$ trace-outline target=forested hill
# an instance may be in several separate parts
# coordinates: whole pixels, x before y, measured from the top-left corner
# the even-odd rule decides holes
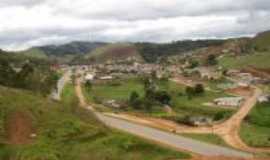
[[[79,55],[87,53],[99,47],[106,45],[106,43],[100,42],[83,42],[75,41],[77,42],[73,42],[62,45],[51,45],[35,47],[29,49],[21,53],[32,53],[37,54],[37,53],[41,55],[42,54],[44,54],[48,56],[54,56],[73,55]]]
[[[218,46],[224,44],[225,40],[198,40],[194,41],[190,40],[185,40],[187,41],[178,41],[170,43],[136,43],[137,48],[139,52],[142,56],[147,62],[154,62],[160,57],[161,57],[180,54],[194,50],[205,47],[214,46]]]

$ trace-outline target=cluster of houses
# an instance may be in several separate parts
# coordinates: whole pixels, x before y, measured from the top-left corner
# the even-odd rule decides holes
[[[160,78],[174,74],[179,74],[181,73],[181,69],[177,66],[170,66],[164,67],[160,65],[156,64],[148,64],[134,63],[132,64],[99,64],[83,66],[79,66],[82,68],[80,69],[84,71],[84,80],[86,81],[99,80],[110,80],[115,78],[119,78],[131,75],[137,75],[150,74],[154,72],[158,78]]]

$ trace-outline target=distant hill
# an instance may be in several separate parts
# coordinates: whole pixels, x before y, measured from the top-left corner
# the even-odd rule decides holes
[[[72,42],[67,44],[61,45],[51,45],[36,47],[31,48],[25,51],[21,52],[23,54],[35,55],[42,56],[46,55],[49,56],[58,56],[69,55],[73,55],[84,54],[89,52],[99,47],[106,45],[106,43],[100,42]]]
[[[135,45],[128,43],[114,43],[116,44],[111,44],[101,47],[97,48],[94,50],[85,55],[84,58],[88,60],[90,62],[95,62],[100,63],[108,61],[117,61],[121,60],[134,59],[140,61],[144,60],[138,51]]]
[[[270,51],[270,31],[264,31],[266,32],[259,33],[253,40],[253,47],[254,45],[255,50],[260,51]]]
[[[219,46],[223,44],[224,44],[225,40],[198,40],[194,41],[190,40],[185,40],[187,41],[179,41],[168,43],[136,43],[136,46],[138,50],[144,59],[148,62],[153,62],[157,61],[158,58],[163,57],[171,56],[176,55],[180,55],[187,52],[193,51],[197,49],[202,48],[213,46]]]

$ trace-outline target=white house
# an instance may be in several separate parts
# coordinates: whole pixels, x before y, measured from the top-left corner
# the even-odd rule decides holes
[[[264,102],[268,102],[270,100],[270,96],[268,95],[263,95],[259,97],[258,98],[258,102],[263,103]]]
[[[220,106],[233,106],[231,107],[241,106],[239,105],[243,102],[244,98],[240,97],[226,97],[222,98],[218,98],[214,100],[214,103]]]
[[[95,77],[94,74],[87,73],[85,77],[85,80],[88,81],[92,81],[94,78]]]
[[[104,76],[99,78],[101,80],[112,80],[114,78],[111,76]]]

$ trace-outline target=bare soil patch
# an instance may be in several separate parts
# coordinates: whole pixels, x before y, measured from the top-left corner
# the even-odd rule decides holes
[[[234,88],[226,90],[227,93],[231,93],[232,94],[241,96],[246,97],[248,97],[252,95],[252,89],[249,87],[236,87],[238,88]]]
[[[15,112],[13,113],[12,113],[7,117],[6,126],[8,142],[11,144],[19,145],[20,144],[27,144],[31,143],[31,137],[30,137],[33,132],[32,120],[30,115],[28,113],[24,112]]]

